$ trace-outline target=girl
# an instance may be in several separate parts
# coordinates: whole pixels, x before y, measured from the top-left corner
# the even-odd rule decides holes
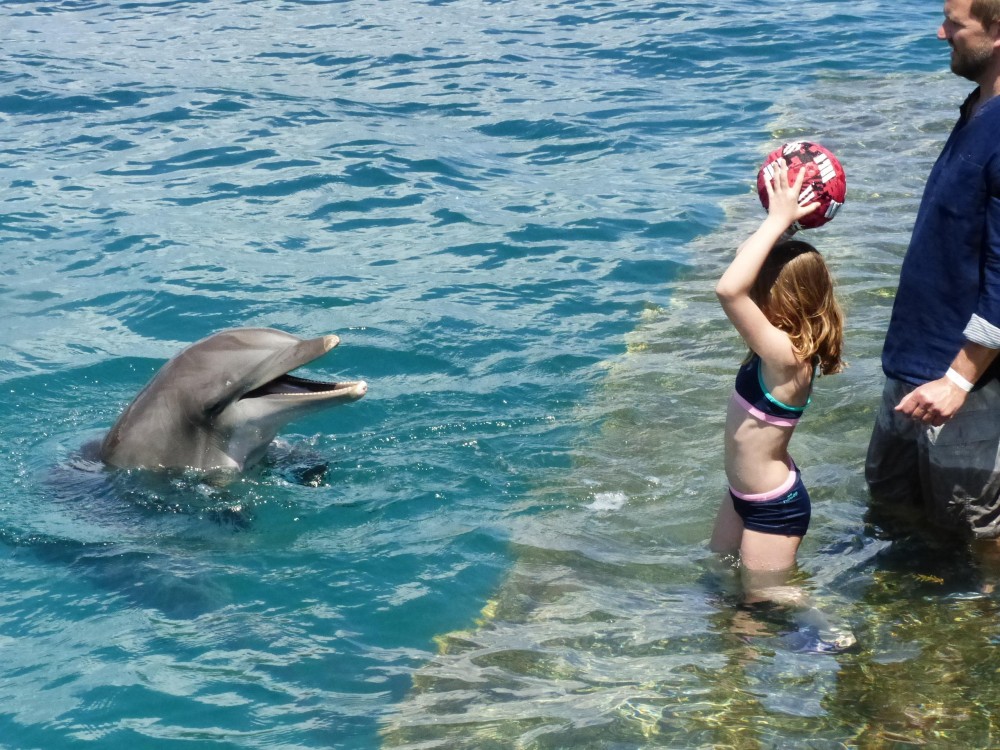
[[[797,422],[808,404],[815,372],[829,374],[842,371],[843,316],[833,292],[833,282],[821,255],[807,243],[786,239],[795,222],[815,210],[819,204],[798,205],[805,169],[789,184],[788,168],[781,159],[772,181],[768,184],[769,210],[767,218],[742,246],[716,286],[716,293],[726,314],[751,350],[737,375],[734,394],[729,402],[725,434],[725,467],[730,489],[719,510],[711,542],[712,551],[739,556],[742,567],[749,572],[784,571],[794,567],[796,552],[809,524],[810,499],[787,448]]]

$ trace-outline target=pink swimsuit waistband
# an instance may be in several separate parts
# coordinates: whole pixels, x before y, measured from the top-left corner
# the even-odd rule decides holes
[[[786,494],[795,484],[798,479],[798,472],[793,463],[789,468],[789,476],[781,486],[769,492],[748,494],[738,492],[730,487],[730,492],[736,497],[742,500],[749,501],[767,501],[776,499]]]

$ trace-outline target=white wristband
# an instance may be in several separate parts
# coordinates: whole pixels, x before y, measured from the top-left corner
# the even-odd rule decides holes
[[[969,392],[973,389],[974,385],[953,369],[949,368],[946,373],[947,378],[965,392]]]

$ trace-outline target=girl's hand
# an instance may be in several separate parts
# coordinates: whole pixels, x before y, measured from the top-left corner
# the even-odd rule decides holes
[[[787,227],[791,226],[800,219],[816,210],[819,206],[819,202],[813,202],[803,206],[799,205],[799,197],[805,176],[805,169],[800,169],[794,182],[790,184],[788,176],[788,167],[783,159],[779,159],[775,164],[776,169],[771,181],[765,181],[765,185],[768,196],[768,216],[782,222],[783,226]]]

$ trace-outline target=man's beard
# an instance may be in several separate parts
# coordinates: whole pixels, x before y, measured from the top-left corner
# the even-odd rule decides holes
[[[967,48],[961,51],[953,47],[950,66],[953,73],[977,83],[992,63],[993,53],[992,45],[984,45],[973,48]]]

